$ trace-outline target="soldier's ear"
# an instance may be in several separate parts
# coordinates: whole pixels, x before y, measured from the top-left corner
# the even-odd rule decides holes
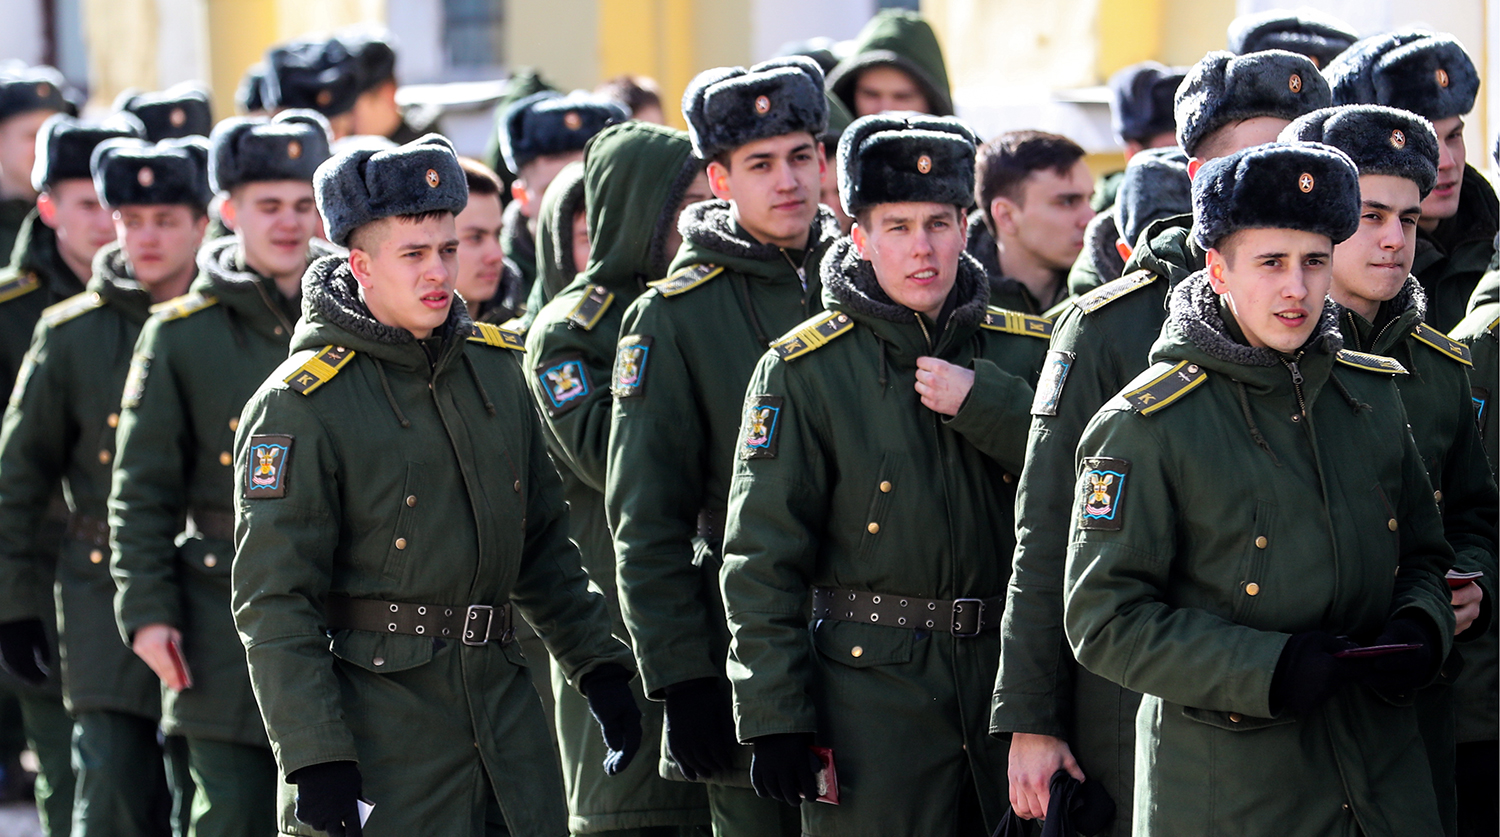
[[[1205,162],[1201,158],[1193,157],[1188,161],[1187,169],[1190,180],[1194,178]]]
[[[349,250],[349,261],[351,272],[360,286],[367,289],[372,286],[371,275],[371,255],[366,251],[354,248]]]
[[[717,159],[709,162],[706,168],[710,189],[716,198],[723,200],[732,200],[732,193],[728,177],[729,169]]]
[[[869,261],[866,251],[868,240],[865,230],[856,222],[851,228],[850,234],[852,242],[856,251],[860,258]]]
[[[54,227],[57,209],[57,207],[49,192],[44,191],[39,194],[36,201],[37,210],[40,218],[48,227]]]

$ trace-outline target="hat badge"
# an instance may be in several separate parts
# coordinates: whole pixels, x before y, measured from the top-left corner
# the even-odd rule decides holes
[[[1404,134],[1400,129],[1394,129],[1391,134],[1390,139],[1390,144],[1398,150],[1404,148],[1406,141]]]
[[[1449,85],[1449,76],[1445,69],[1440,67],[1435,70],[1435,77],[1438,85],[1443,88],[1447,88]]]
[[[429,169],[426,171],[425,178],[427,183],[430,188],[435,188],[440,185],[441,179],[438,173],[435,169]]]
[[[564,115],[563,120],[564,126],[571,131],[578,131],[582,126],[582,120],[578,112],[570,110]]]
[[[300,142],[296,140],[290,140],[287,145],[286,152],[289,159],[298,159],[302,154],[302,146]]]
[[[917,169],[920,173],[925,174],[929,173],[932,169],[932,160],[928,155],[924,154],[917,159]]]
[[[316,96],[315,100],[318,105],[324,107],[328,106],[332,102],[333,94],[328,89],[321,90]]]
[[[138,170],[137,179],[140,186],[144,188],[148,188],[152,186],[155,180],[154,171],[148,166],[144,166]]]
[[[1303,80],[1299,74],[1294,73],[1289,76],[1288,84],[1289,90],[1293,93],[1300,93],[1303,86]]]
[[[184,111],[181,107],[175,107],[170,111],[169,118],[170,124],[174,127],[182,127],[186,121],[186,115]]]
[[[769,98],[764,95],[759,95],[754,102],[754,107],[757,113],[761,115],[765,115],[769,112],[771,105]]]
[[[1309,173],[1305,172],[1300,175],[1298,182],[1299,189],[1304,193],[1309,193],[1313,190],[1315,183],[1313,176]]]
[[[36,85],[35,91],[37,98],[46,98],[51,95],[52,89],[50,84],[46,82],[42,82]]]

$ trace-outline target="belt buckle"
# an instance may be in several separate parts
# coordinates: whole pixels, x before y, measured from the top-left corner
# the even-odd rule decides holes
[[[954,600],[951,630],[952,635],[959,638],[968,638],[977,636],[981,633],[983,625],[983,616],[985,608],[984,600],[977,598],[959,598]],[[976,611],[973,630],[965,632],[961,630],[959,615],[963,606],[974,604]]]
[[[465,620],[462,638],[462,644],[470,646],[481,646],[487,644],[493,620],[493,607],[488,605],[469,605],[466,610]],[[484,616],[484,623],[482,629],[478,626],[477,621],[481,612]]]

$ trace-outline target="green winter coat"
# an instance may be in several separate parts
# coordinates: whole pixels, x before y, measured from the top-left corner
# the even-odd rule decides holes
[[[87,291],[42,311],[33,343],[13,391],[0,439],[0,621],[59,616],[63,693],[71,712],[119,711],[155,720],[160,714],[159,680],[120,638],[112,617],[115,586],[109,574],[106,512],[120,398],[136,338],[149,313],[150,297],[130,276],[118,244],[101,249]],[[49,504],[60,481],[65,485],[69,514],[90,536],[67,537],[58,555],[36,555],[33,535],[47,515]],[[56,557],[56,600],[53,605],[53,561]]]
[[[63,260],[57,249],[56,234],[33,211],[22,224],[9,265],[0,271],[0,377],[0,383],[8,384],[13,381],[28,348],[33,329],[43,309],[82,292],[85,286]]]
[[[1495,255],[1497,230],[1500,225],[1500,203],[1490,182],[1472,166],[1466,166],[1460,192],[1460,204],[1456,216],[1442,220],[1432,232],[1419,229],[1417,248],[1412,271],[1422,285],[1428,299],[1427,324],[1445,332],[1451,329],[1464,317],[1470,296]]]
[[[1035,315],[1050,316],[1062,308],[1069,294],[1066,281],[1060,283],[1052,300],[1040,300],[1022,283],[1005,275],[999,260],[999,254],[994,236],[984,222],[983,215],[977,210],[968,218],[967,237],[965,251],[977,261],[989,279],[991,304],[1003,309]]]
[[[669,268],[673,273],[634,301],[625,311],[612,379],[614,397],[605,488],[607,517],[614,537],[621,608],[634,645],[647,695],[660,701],[667,686],[702,678],[722,678],[729,639],[719,599],[717,575],[722,537],[721,525],[727,504],[744,387],[771,341],[822,308],[817,264],[838,230],[830,211],[821,208],[810,230],[809,247],[802,255],[756,241],[734,222],[728,202],[710,201],[689,206],[680,225],[685,240]],[[748,787],[748,751],[744,749],[739,770],[713,780]],[[663,747],[663,775],[681,775]]]
[[[1500,463],[1497,459],[1497,451],[1500,447],[1500,434],[1493,406],[1497,382],[1500,376],[1497,370],[1497,327],[1500,323],[1500,267],[1492,266],[1491,270],[1482,278],[1469,302],[1469,313],[1454,329],[1451,336],[1469,345],[1473,367],[1471,371],[1472,394],[1481,436],[1492,472],[1500,473]]]
[[[304,315],[292,340],[292,355],[267,378],[245,407],[235,441],[236,551],[232,607],[260,708],[283,777],[307,765],[339,760],[358,761],[365,796],[377,805],[365,832],[370,835],[479,834],[488,799],[497,800],[510,835],[565,835],[566,816],[553,747],[525,659],[515,643],[468,646],[451,639],[345,629],[328,632],[323,604],[328,595],[449,606],[517,604],[573,685],[604,662],[631,667],[629,650],[611,636],[604,598],[591,592],[568,534],[567,509],[518,365],[490,327],[476,330],[462,305],[455,305],[436,337],[423,341],[374,320],[360,300],[346,259],[331,256],[313,263],[304,279]],[[252,471],[267,461],[250,450],[257,445],[285,445],[282,455],[270,460],[273,498],[246,497]],[[293,785],[283,785],[282,833],[312,835],[293,817]],[[330,346],[350,350],[334,369],[317,357]]]
[[[907,72],[923,91],[933,115],[946,116],[954,114],[949,81],[941,47],[930,24],[916,12],[903,9],[885,9],[870,19],[851,44],[846,57],[828,73],[827,89],[840,99],[851,113],[857,113],[854,102],[854,92],[860,71],[876,66],[893,66]]]
[[[721,580],[732,640],[729,664],[740,741],[782,733],[815,733],[816,743],[834,749],[841,805],[802,805],[804,835],[956,834],[955,802],[969,785],[977,794],[988,833],[1007,808],[1007,744],[989,736],[985,718],[999,654],[997,629],[962,638],[946,632],[809,617],[807,605],[815,586],[936,599],[1000,597],[1006,587],[1013,534],[1014,475],[1021,469],[1034,379],[1047,345],[1047,322],[986,306],[989,282],[978,263],[964,255],[942,327],[889,300],[848,238],[837,241],[822,265],[826,314],[806,322],[764,354],[745,393]],[[914,388],[917,358],[931,355],[975,372],[973,387],[956,416],[944,417],[923,406]],[[814,332],[828,339],[821,348],[803,351]]]
[[[1444,574],[1453,559],[1391,372],[1397,366],[1386,358],[1339,352],[1337,306],[1327,302],[1315,336],[1292,357],[1249,347],[1235,338],[1201,272],[1173,289],[1168,320],[1150,358],[1155,363],[1093,417],[1079,444],[1065,593],[1067,636],[1082,665],[1143,695],[1137,718],[1134,834],[1148,836],[1234,833],[1382,837],[1438,833],[1438,810],[1410,696],[1383,697],[1354,682],[1305,715],[1276,714],[1269,705],[1272,676],[1290,634],[1318,629],[1368,645],[1394,616],[1426,621],[1447,655],[1454,625]]]
[[[605,594],[616,636],[627,636],[615,584],[615,553],[605,515],[604,493],[612,400],[608,387],[620,325],[627,307],[665,267],[664,241],[688,178],[698,171],[686,133],[639,122],[608,130],[590,143],[578,184],[586,190],[590,229],[597,232],[586,271],[541,309],[527,335],[526,366],[528,384],[540,410],[550,453],[561,476],[569,509],[570,533],[593,584]],[[635,683],[643,707],[643,745],[634,762],[620,775],[606,778],[601,767],[605,752],[582,697],[568,689],[554,691],[559,707],[557,731],[569,801],[570,831],[575,834],[655,826],[708,824],[708,800],[702,786],[663,780],[657,770],[664,707],[645,698]]]
[[[6,266],[12,257],[17,240],[27,217],[34,212],[35,201],[30,199],[0,199],[0,260],[0,267]]]
[[[537,226],[536,254],[537,280],[533,283],[522,318],[529,324],[545,304],[571,283],[587,265],[574,265],[572,246],[572,226],[574,215],[585,206],[585,195],[583,163],[579,161],[566,165],[549,186],[542,199]],[[640,223],[650,222],[652,218],[645,218]],[[664,188],[671,184],[661,183]]]

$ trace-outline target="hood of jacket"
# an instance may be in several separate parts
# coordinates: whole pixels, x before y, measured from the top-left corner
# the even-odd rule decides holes
[[[1409,275],[1401,288],[1394,297],[1381,303],[1376,321],[1372,323],[1352,310],[1341,307],[1340,323],[1342,336],[1348,347],[1357,351],[1390,356],[1394,349],[1425,319],[1427,308],[1425,292],[1417,279]]]
[[[231,235],[207,242],[199,251],[197,259],[199,275],[192,284],[191,290],[215,297],[219,302],[253,323],[292,325],[298,317],[298,300],[284,298],[274,281],[261,275],[246,263],[239,238]],[[307,260],[309,265],[323,257],[344,255],[342,250],[321,239],[310,239]]]
[[[60,300],[84,291],[85,282],[80,280],[66,263],[57,247],[56,232],[50,227],[41,221],[37,212],[33,209],[21,224],[10,259],[9,266],[4,272],[7,276],[25,272],[34,273],[54,300]]]
[[[1206,253],[1196,242],[1191,234],[1192,216],[1185,214],[1162,219],[1152,223],[1144,230],[1131,257],[1124,266],[1121,275],[1144,269],[1168,281],[1173,286],[1205,267]]]
[[[513,262],[519,270],[523,283],[522,295],[527,293],[537,274],[536,247],[534,237],[527,224],[527,218],[521,213],[520,201],[513,201],[503,209],[500,242],[505,256]]]
[[[1112,209],[1096,215],[1086,227],[1084,248],[1080,258],[1087,258],[1102,284],[1125,274],[1125,261],[1116,245],[1120,238],[1115,213]]]
[[[93,263],[93,274],[86,286],[87,291],[99,294],[102,299],[128,319],[138,324],[143,324],[149,316],[152,303],[150,293],[135,279],[119,242],[113,242],[99,249]]]
[[[818,266],[811,257],[822,252],[839,235],[839,227],[831,210],[820,205],[811,225],[807,246],[801,253],[801,263],[793,251],[757,241],[734,220],[731,204],[722,200],[712,200],[691,205],[682,214],[678,225],[684,243],[670,264],[669,273],[694,264],[714,264],[750,277],[773,280],[783,277],[788,269],[799,268],[805,270],[807,287],[814,287]]]
[[[554,179],[544,194],[539,212],[535,242],[537,279],[533,288],[543,286],[548,300],[571,282],[582,267],[574,264],[572,246],[573,216],[584,205],[583,162],[575,161],[564,167]]]
[[[952,115],[953,111],[950,83],[940,45],[930,25],[916,13],[892,10],[884,12],[871,19],[852,44],[845,58],[828,75],[827,88],[844,103],[851,113],[857,112],[854,106],[854,89],[859,73],[869,67],[885,65],[898,67],[913,77],[922,89],[935,115]]]

